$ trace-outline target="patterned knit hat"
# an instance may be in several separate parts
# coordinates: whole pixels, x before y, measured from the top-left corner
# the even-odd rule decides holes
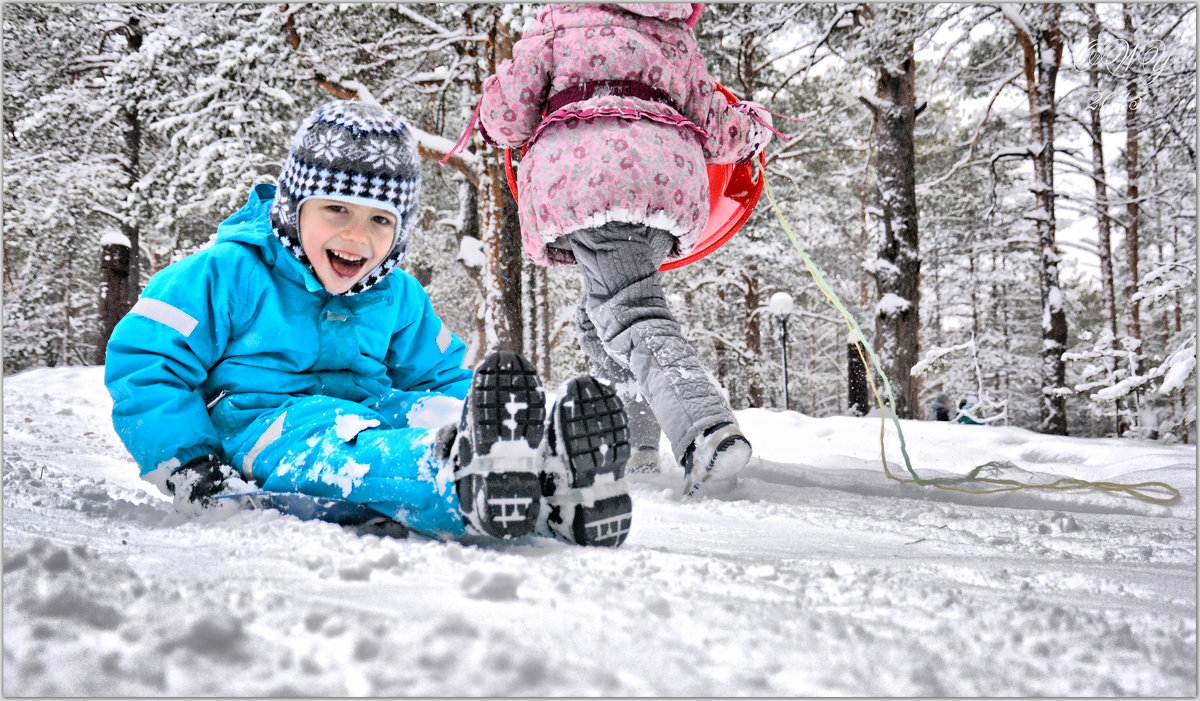
[[[353,101],[335,101],[317,108],[305,121],[297,133],[279,178],[279,186],[269,214],[273,232],[286,248],[312,271],[312,265],[303,251],[299,231],[300,206],[309,198],[320,198],[375,207],[389,211],[396,217],[396,229],[392,247],[380,263],[343,294],[352,295],[369,289],[389,274],[403,259],[417,208],[421,180],[418,156],[412,134],[404,122],[381,107]]]

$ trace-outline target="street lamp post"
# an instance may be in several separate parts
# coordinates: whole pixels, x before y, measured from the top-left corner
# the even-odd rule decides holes
[[[768,311],[775,316],[779,324],[782,353],[783,375],[783,387],[784,409],[789,411],[787,352],[787,320],[794,307],[794,302],[791,295],[783,291],[773,294],[768,302]]]

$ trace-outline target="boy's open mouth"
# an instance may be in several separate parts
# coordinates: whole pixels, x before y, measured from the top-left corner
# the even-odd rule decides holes
[[[359,273],[367,261],[367,257],[358,257],[351,254],[339,251],[327,250],[327,257],[330,265],[334,273],[343,278],[352,278],[359,274]]]

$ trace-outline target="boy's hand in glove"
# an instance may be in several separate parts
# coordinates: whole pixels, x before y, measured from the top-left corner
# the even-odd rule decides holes
[[[174,496],[174,504],[177,511],[195,516],[211,511],[232,513],[241,509],[237,499],[216,499],[217,495],[223,492],[236,493],[251,491],[251,488],[232,467],[221,462],[216,456],[210,454],[193,460],[174,471],[167,481],[168,488]]]

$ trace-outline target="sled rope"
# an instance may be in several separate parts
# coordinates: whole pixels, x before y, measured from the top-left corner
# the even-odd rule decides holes
[[[1031,483],[994,476],[1005,470],[1020,468],[1008,461],[991,461],[977,466],[964,476],[923,478],[914,470],[898,417],[893,410],[890,415],[899,439],[901,453],[905,467],[911,478],[893,475],[886,458],[885,437],[889,412],[887,406],[895,406],[895,398],[889,380],[872,346],[867,340],[853,316],[844,306],[826,282],[820,270],[807,254],[772,195],[766,176],[765,168],[759,163],[760,175],[764,183],[763,191],[775,212],[783,228],[820,290],[840,313],[856,342],[857,351],[866,372],[867,380],[881,413],[880,438],[881,459],[886,476],[895,481],[933,487],[948,491],[975,494],[991,494],[1020,490],[1035,489],[1061,491],[1092,489],[1125,494],[1139,500],[1162,505],[1173,504],[1182,498],[1177,489],[1163,482],[1155,481],[1128,484],[1105,481],[1090,481],[1065,477],[1045,484]],[[882,381],[889,403],[885,404],[875,382],[872,364]],[[988,486],[975,488],[961,486],[981,484]],[[1168,496],[1159,496],[1151,492],[1165,492]]]

